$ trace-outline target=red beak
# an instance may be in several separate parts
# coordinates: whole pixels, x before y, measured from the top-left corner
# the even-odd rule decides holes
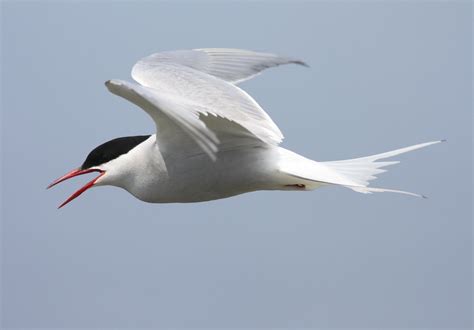
[[[100,172],[101,174],[86,184],[81,188],[74,193],[64,202],[58,207],[58,209],[62,207],[80,195],[88,189],[92,187],[99,178],[105,174],[105,171],[97,169],[87,169],[83,170],[79,169],[75,169],[57,179],[50,184],[47,188],[48,189],[64,181],[77,176],[93,172]]]

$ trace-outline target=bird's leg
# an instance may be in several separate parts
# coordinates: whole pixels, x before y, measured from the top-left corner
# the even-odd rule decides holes
[[[307,187],[303,184],[291,184],[287,185],[284,186],[288,187],[294,187],[300,189],[304,189]]]

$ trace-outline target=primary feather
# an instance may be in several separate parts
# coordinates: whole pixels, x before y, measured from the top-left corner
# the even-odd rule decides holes
[[[204,48],[200,49],[171,51],[156,53],[142,59],[135,64],[132,70],[132,77],[139,82],[143,73],[153,69],[156,66],[165,63],[174,63],[194,69],[216,77],[231,83],[236,84],[252,78],[268,68],[291,63],[305,66],[309,66],[302,61],[297,59],[266,53],[256,52],[246,50],[226,48]]]

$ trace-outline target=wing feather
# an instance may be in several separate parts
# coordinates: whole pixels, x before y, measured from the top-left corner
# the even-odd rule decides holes
[[[255,52],[246,50],[223,48],[203,48],[201,49],[172,51],[156,53],[146,57],[137,62],[132,70],[132,76],[139,75],[141,71],[152,69],[155,65],[159,65],[163,63],[173,63],[178,64],[203,72],[221,79],[233,84],[237,84],[241,82],[252,78],[259,74],[265,69],[281,65],[290,64],[309,66],[302,61],[294,58],[280,56],[268,53]]]
[[[175,125],[195,141],[209,156],[211,159],[215,160],[216,156],[218,140],[215,134],[210,130],[206,126],[199,118],[198,105],[190,104],[184,100],[170,97],[165,94],[161,94],[149,88],[134,83],[118,80],[108,80],[106,85],[110,92],[124,98],[137,105],[147,112],[154,121],[156,125],[159,134],[168,134],[170,129],[176,131]],[[165,139],[161,139],[160,141],[166,152],[167,146],[167,142],[176,143],[172,136],[169,136]],[[179,138],[179,134],[174,134],[175,138]],[[200,110],[205,112],[205,109]]]
[[[182,65],[171,63],[161,63],[134,75],[134,79],[142,85],[164,94],[172,95],[197,106],[196,111],[206,115],[210,114],[233,121],[252,133],[256,138],[266,143],[276,145],[282,141],[283,135],[277,126],[270,117],[258,104],[253,98],[240,88],[207,74]]]
[[[194,147],[198,146],[215,161],[218,147],[223,149],[263,144],[277,145],[282,141],[283,135],[277,126],[268,115],[251,96],[234,84],[249,79],[267,68],[290,63],[305,65],[302,61],[270,54],[234,49],[213,48],[182,51],[173,51],[153,54],[137,62],[132,69],[132,77],[139,84],[116,80],[110,80],[105,84],[111,92],[124,98],[139,106],[151,116],[157,127],[157,141],[161,151],[185,155],[197,153]]]

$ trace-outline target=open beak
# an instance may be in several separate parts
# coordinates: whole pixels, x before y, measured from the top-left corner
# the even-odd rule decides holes
[[[64,181],[77,176],[93,172],[100,172],[100,175],[95,178],[86,184],[81,188],[74,193],[65,201],[58,207],[58,209],[69,203],[71,201],[93,186],[98,179],[105,174],[105,171],[97,169],[87,169],[83,170],[79,169],[75,169],[57,179],[50,184],[47,188],[48,189]]]

